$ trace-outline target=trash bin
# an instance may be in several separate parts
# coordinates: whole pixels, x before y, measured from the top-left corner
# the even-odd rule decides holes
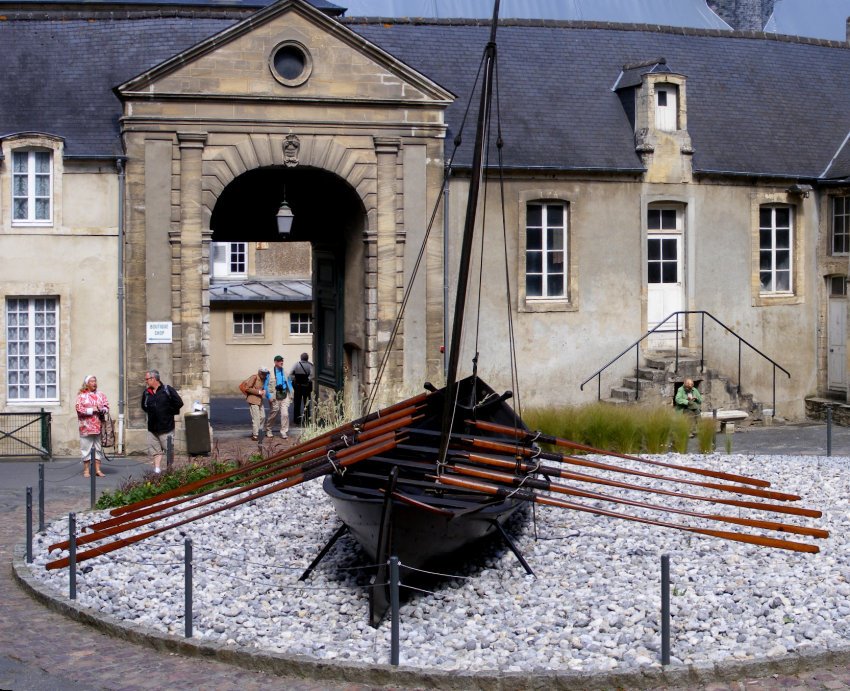
[[[185,413],[186,448],[189,455],[202,455],[209,454],[211,449],[208,416],[207,411],[202,411]]]

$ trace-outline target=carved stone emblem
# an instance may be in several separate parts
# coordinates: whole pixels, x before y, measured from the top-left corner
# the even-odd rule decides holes
[[[294,167],[298,165],[298,156],[300,148],[300,139],[295,135],[290,133],[285,139],[283,145],[284,163],[286,167]]]

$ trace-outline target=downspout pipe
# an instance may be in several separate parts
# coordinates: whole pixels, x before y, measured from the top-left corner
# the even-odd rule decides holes
[[[449,177],[451,173],[451,168],[447,164],[443,180],[443,275],[443,341],[444,345],[442,354],[444,378],[448,371],[448,351],[447,344],[449,333],[449,236],[450,224],[449,220],[450,208],[450,190]]]
[[[116,158],[116,165],[118,176],[118,241],[117,264],[117,294],[118,326],[118,412],[117,452],[123,455],[125,451],[125,405],[126,401],[125,392],[126,387],[125,366],[125,339],[124,316],[125,303],[123,267],[124,257],[124,205],[126,176],[124,162],[125,158]]]

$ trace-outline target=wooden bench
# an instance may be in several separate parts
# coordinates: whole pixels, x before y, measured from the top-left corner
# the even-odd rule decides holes
[[[749,414],[744,411],[738,410],[718,410],[714,411],[701,413],[703,418],[715,418],[719,424],[718,432],[726,433],[734,433],[735,429],[735,422],[747,419]]]

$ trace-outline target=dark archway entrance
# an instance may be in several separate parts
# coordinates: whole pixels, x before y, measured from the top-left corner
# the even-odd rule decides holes
[[[363,236],[365,217],[363,205],[355,190],[337,175],[319,169],[307,167],[286,168],[277,166],[251,170],[234,179],[219,195],[210,222],[213,242],[309,242],[312,248],[313,328],[313,350],[318,384],[338,391],[349,377],[359,380],[360,372],[352,372],[350,353],[363,350],[365,343]],[[282,238],[277,229],[276,214],[284,196],[295,217],[290,234]]]

